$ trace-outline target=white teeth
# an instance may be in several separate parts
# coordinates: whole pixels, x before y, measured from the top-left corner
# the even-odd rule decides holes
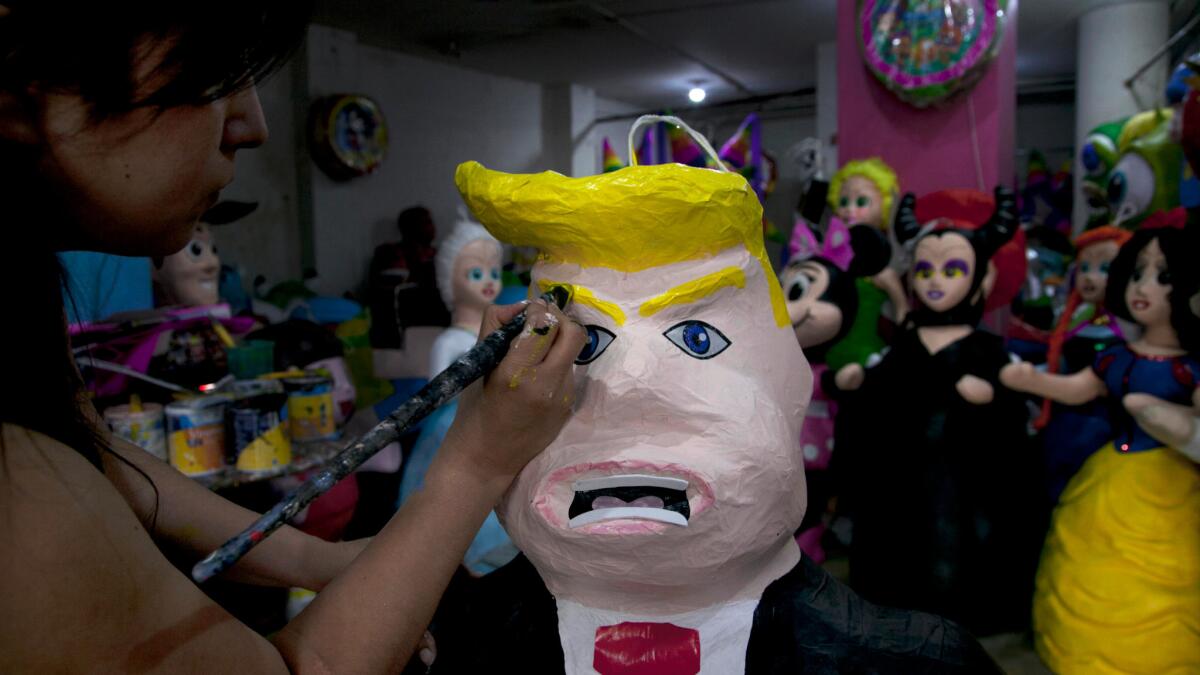
[[[688,486],[688,481],[676,478],[647,475],[633,474],[629,475],[617,475],[574,481],[573,490],[577,492],[583,492],[609,488],[626,487],[655,487],[679,490],[686,490]]]
[[[608,520],[623,519],[634,519],[658,521],[683,527],[687,527],[688,523],[687,518],[677,512],[659,508],[631,507],[616,507],[589,511],[570,519],[568,524],[571,529],[575,529],[588,525]]]

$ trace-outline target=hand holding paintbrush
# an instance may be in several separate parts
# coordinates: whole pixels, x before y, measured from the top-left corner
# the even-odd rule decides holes
[[[361,438],[349,444],[320,471],[244,530],[194,566],[192,576],[198,582],[203,582],[232,566],[256,545],[382,448],[395,440],[435,409],[452,399],[474,382],[490,374],[481,387],[518,389],[523,379],[536,377],[537,364],[552,365],[573,360],[583,346],[583,332],[575,326],[561,326],[565,333],[556,341],[550,339],[551,321],[558,325],[562,321],[549,312],[549,302],[563,308],[569,300],[569,293],[564,287],[556,287],[520,312],[509,321],[486,332],[478,344],[430,382],[408,401]],[[450,430],[477,427],[474,438],[495,438],[485,430],[490,420],[528,411],[503,410],[507,397],[495,397],[499,404],[485,411],[467,405],[469,412]],[[489,476],[511,478],[532,456],[507,458],[507,462],[518,461],[520,466],[488,466],[491,461],[503,461],[483,451],[477,456],[474,468]],[[547,413],[569,414],[573,392],[567,379],[554,388],[544,404]],[[521,357],[491,373],[504,358],[514,340],[524,341]],[[534,449],[543,448],[552,439],[530,438],[520,445]]]

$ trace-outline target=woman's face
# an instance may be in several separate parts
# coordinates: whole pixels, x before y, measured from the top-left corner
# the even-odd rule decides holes
[[[822,264],[812,261],[806,261],[788,267],[784,272],[782,281],[788,313],[800,346],[806,349],[824,344],[834,338],[840,330],[843,318],[842,310],[834,304],[820,299],[829,288],[830,278],[828,270]]]
[[[949,232],[938,235],[929,235],[921,239],[915,249],[912,273],[913,281],[912,285],[918,299],[927,307],[936,312],[945,312],[957,306],[965,299],[972,285],[976,260],[974,250],[966,238],[954,232]]]
[[[1106,290],[1109,267],[1119,251],[1119,246],[1114,240],[1098,242],[1082,250],[1079,255],[1076,286],[1083,301],[1091,303],[1098,303],[1103,302]]]
[[[1166,260],[1157,239],[1152,239],[1139,253],[1136,260],[1134,271],[1126,287],[1125,302],[1134,320],[1145,328],[1170,324],[1171,309],[1169,296],[1172,289],[1172,283]]]
[[[95,122],[89,120],[87,103],[77,95],[41,93],[41,112],[38,122],[42,145],[38,171],[50,182],[53,197],[66,209],[66,221],[79,228],[75,231],[61,233],[55,242],[60,248],[84,248],[128,255],[170,255],[187,245],[199,216],[216,203],[220,190],[233,180],[235,151],[260,146],[267,138],[267,129],[256,91],[251,88],[212,103],[166,109],[142,108]],[[151,90],[162,84],[155,70],[164,52],[165,43],[144,50],[135,70],[137,86]]]

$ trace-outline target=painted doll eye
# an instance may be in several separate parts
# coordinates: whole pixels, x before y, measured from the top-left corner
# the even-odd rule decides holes
[[[1080,266],[1080,272],[1087,275],[1091,270],[1091,265],[1087,262],[1083,262]]]
[[[468,274],[468,278],[472,281],[482,281],[484,276],[482,268],[475,267],[477,268],[471,268]]]
[[[190,258],[194,259],[198,259],[204,254],[204,246],[202,242],[193,239],[186,248],[186,250]]]
[[[954,279],[964,277],[969,271],[969,266],[967,262],[959,259],[954,259],[949,261],[944,265],[942,273],[948,279]]]
[[[1102,262],[1099,266],[1099,272],[1102,274],[1107,275],[1109,271],[1110,266],[1110,262]]]
[[[600,326],[594,325],[586,325],[588,342],[584,347],[575,361],[576,365],[585,365],[597,359],[608,347],[612,343],[616,336],[610,331]]]
[[[927,280],[933,277],[934,270],[933,265],[925,261],[919,261],[914,268],[914,276],[916,279]]]
[[[694,358],[703,360],[712,358],[721,353],[730,346],[729,340],[716,328],[704,322],[695,320],[690,320],[679,323],[665,332],[664,336],[688,355]]]
[[[871,200],[866,196],[859,196],[856,200],[856,205],[860,208],[864,208],[868,206]]]
[[[499,281],[501,277],[501,274],[499,268],[492,268],[490,275],[492,280]]]
[[[842,208],[849,206],[849,198],[844,196],[839,198],[839,207]]]
[[[812,283],[812,279],[804,274],[798,274],[792,281],[788,288],[787,301],[794,302],[807,295]]]

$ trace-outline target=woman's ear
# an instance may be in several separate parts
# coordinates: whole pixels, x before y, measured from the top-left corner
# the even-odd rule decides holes
[[[41,137],[36,121],[37,117],[35,107],[30,98],[16,95],[10,92],[0,91],[0,141],[25,145],[34,145],[40,142]]]

